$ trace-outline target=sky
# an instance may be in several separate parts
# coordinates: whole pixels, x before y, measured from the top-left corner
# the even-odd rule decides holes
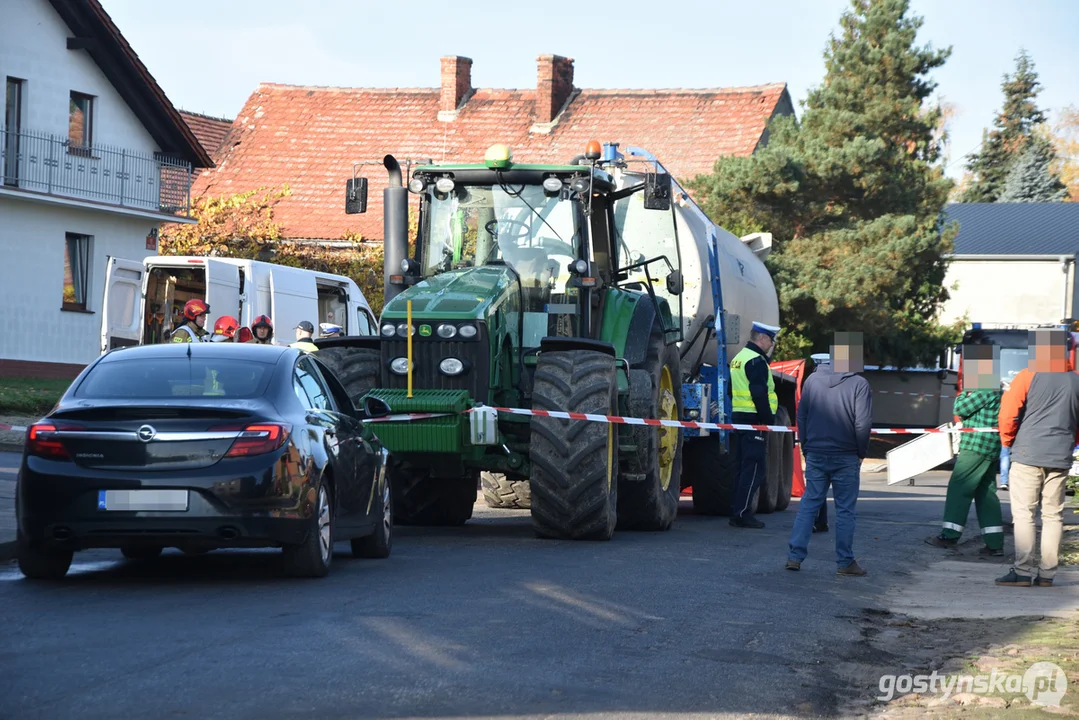
[[[356,0],[187,0],[181,5],[143,0],[100,0],[124,35],[177,108],[232,119],[260,82],[357,87],[438,87],[440,56],[460,55],[472,58],[473,87],[533,88],[536,81],[536,56],[554,53],[575,59],[575,86],[585,88],[701,88],[786,83],[796,104],[824,77],[823,51],[848,0],[682,0],[678,3],[636,0],[613,3],[534,3],[480,0],[387,2]],[[1020,46],[1030,51],[1044,87],[1038,104],[1049,113],[1079,101],[1079,2],[1072,0],[912,0],[912,11],[925,19],[918,43],[953,48],[951,59],[934,73],[939,99],[953,107],[947,173],[959,177],[966,154],[976,149],[1001,104],[1001,75],[1011,71]]]

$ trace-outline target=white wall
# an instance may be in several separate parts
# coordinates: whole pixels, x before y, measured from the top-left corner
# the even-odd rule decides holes
[[[1008,324],[1031,324],[1054,323],[1075,313],[1074,263],[1070,263],[1067,274],[1062,271],[1060,262],[1056,260],[985,260],[956,258],[951,264],[944,282],[952,297],[943,307],[940,318],[943,323],[953,322],[966,314],[968,322]],[[1065,307],[1065,282],[1068,287],[1067,307]]]
[[[151,153],[159,150],[150,135],[86,51],[66,49],[66,39],[74,35],[46,0],[3,0],[0,25],[0,81],[9,76],[25,79],[22,125],[24,129],[67,136],[70,92],[74,91],[95,96],[93,142],[123,147],[140,152]]]
[[[153,220],[134,218],[111,213],[27,202],[0,196],[0,309],[0,359],[61,363],[88,364],[100,354],[100,330],[106,256],[111,255],[140,261],[154,252],[145,250],[145,236],[158,225]],[[61,311],[63,293],[65,236],[69,232],[93,236],[86,313]]]

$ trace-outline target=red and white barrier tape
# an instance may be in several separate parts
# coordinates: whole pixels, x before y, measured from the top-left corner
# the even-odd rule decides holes
[[[4,431],[25,432],[28,428],[25,426],[14,426],[0,423],[0,431]]]
[[[547,411],[515,408],[493,407],[492,409],[501,413],[571,420],[583,420],[606,423],[707,430],[734,430],[772,432],[796,432],[796,427],[769,425],[721,423],[708,423],[692,421],[660,420],[555,411]],[[998,432],[997,428],[962,428],[948,429],[930,428],[926,429],[916,428],[904,428],[902,429],[876,429],[869,431],[873,434],[924,434],[962,432]]]
[[[928,397],[955,398],[955,395],[950,395],[934,393],[922,393],[899,391],[875,390],[874,393],[879,394],[898,395],[905,396]]]

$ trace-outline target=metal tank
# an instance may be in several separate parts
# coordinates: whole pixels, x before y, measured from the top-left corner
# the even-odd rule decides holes
[[[759,233],[742,239],[713,224],[672,177],[671,189],[674,223],[667,214],[643,209],[643,192],[629,197],[627,209],[616,206],[616,221],[624,238],[632,234],[633,262],[664,254],[675,264],[673,249],[677,244],[678,260],[683,278],[682,298],[669,294],[662,278],[667,271],[655,263],[650,267],[655,293],[667,298],[675,315],[681,309],[684,338],[680,348],[684,376],[695,376],[702,364],[714,366],[724,365],[744,346],[754,321],[779,326],[778,298],[773,281],[763,261],[771,249],[771,234]],[[620,155],[608,166],[618,187],[625,187],[644,182],[644,172],[666,172],[658,160],[642,149],[628,148],[628,159]],[[719,316],[726,332],[726,359],[718,358],[718,344],[711,329],[716,327],[715,293],[718,289],[722,299]],[[719,278],[718,286],[714,286],[710,254],[714,248]],[[631,279],[646,282],[639,270]]]

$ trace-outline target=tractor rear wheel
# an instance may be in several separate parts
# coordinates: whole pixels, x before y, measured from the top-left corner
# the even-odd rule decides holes
[[[682,431],[676,428],[628,426],[637,450],[625,465],[625,473],[620,474],[619,527],[632,530],[656,531],[669,529],[677,516],[680,495],[683,454]],[[680,362],[676,345],[666,346],[661,344],[649,354],[652,367],[647,370],[630,370],[629,412],[632,417],[666,420],[681,420]]]
[[[790,433],[778,432],[769,432],[765,434],[766,444],[766,474],[763,482],[759,490],[759,495],[756,507],[758,513],[769,514],[781,509],[779,506],[784,484],[784,477],[787,467],[785,460],[785,451],[787,443],[791,441]],[[777,408],[773,425],[789,425],[790,419],[785,408]],[[786,487],[790,488],[790,482],[788,478]]]
[[[530,457],[531,461],[531,512],[534,530],[540,537],[608,540],[613,536],[617,520],[618,463],[617,432],[614,424],[582,420],[566,420],[536,416],[531,421]],[[544,351],[539,357],[534,377],[534,408],[540,410],[612,415],[617,413],[617,387],[614,358],[602,352],[591,350]]]
[[[530,481],[526,478],[511,479],[502,473],[494,473],[483,471],[481,475],[481,487],[486,505],[491,508],[502,509],[529,509],[531,505]]]
[[[778,433],[781,437],[781,471],[778,496],[775,508],[776,512],[785,510],[789,505],[792,491],[794,468],[794,433]],[[790,416],[785,408],[780,407],[776,415],[776,424],[790,426],[791,422]]]
[[[367,348],[325,348],[316,353],[318,360],[324,363],[338,378],[356,407],[361,407],[360,400],[373,388],[380,386],[381,376],[381,356],[378,350]]]
[[[425,471],[398,469],[392,474],[393,516],[394,523],[405,526],[461,526],[472,517],[473,509],[477,496],[477,476],[471,472],[460,478],[433,478]]]
[[[683,485],[692,486],[693,509],[697,515],[724,516],[730,515],[738,469],[735,445],[737,441],[733,433],[729,439],[730,450],[723,453],[718,432],[707,437],[694,439],[686,443],[684,452]]]

